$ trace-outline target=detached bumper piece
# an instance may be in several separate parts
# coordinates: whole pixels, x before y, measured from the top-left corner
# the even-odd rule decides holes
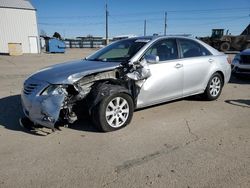
[[[20,126],[27,130],[28,131],[33,133],[37,135],[45,136],[52,133],[53,132],[55,132],[55,130],[60,130],[59,126],[55,126],[55,128],[51,129],[52,128],[48,128],[40,125],[35,124],[27,117],[22,117],[24,118],[20,118],[19,121]]]

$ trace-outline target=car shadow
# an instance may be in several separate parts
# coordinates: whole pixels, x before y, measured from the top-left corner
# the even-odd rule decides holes
[[[238,76],[232,75],[230,79],[229,83],[238,84],[250,84],[250,76]]]
[[[94,125],[91,120],[89,116],[85,114],[84,113],[84,118],[81,119],[72,124],[70,124],[69,123],[68,128],[75,130],[87,132],[101,133]]]
[[[185,98],[183,98],[170,101],[164,102],[161,103],[148,106],[133,110],[136,112],[138,112],[149,109],[162,106],[173,103],[185,100],[193,100],[189,97],[191,99]]]
[[[244,99],[239,99],[235,100],[225,100],[226,103],[237,106],[245,108],[250,108],[250,100]]]
[[[36,131],[33,129],[25,128],[20,125],[19,120],[21,117],[25,117],[22,111],[21,100],[21,96],[19,95],[12,95],[14,96],[3,97],[5,98],[0,98],[0,126],[2,126],[7,129],[14,131],[20,131],[34,135],[41,136],[45,136],[51,133],[53,131]],[[69,128],[81,131],[92,132],[99,132],[92,123],[90,119],[86,115],[86,118],[84,118],[71,125],[67,126]]]
[[[23,131],[23,129],[19,124],[19,118],[23,116],[21,104],[20,99],[20,95],[12,95],[14,96],[10,96],[3,98],[0,99],[0,126],[2,126],[8,129],[16,131]]]

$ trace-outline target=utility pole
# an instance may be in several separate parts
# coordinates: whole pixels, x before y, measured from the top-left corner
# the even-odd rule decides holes
[[[108,7],[107,0],[106,1],[105,9],[106,17],[106,44],[107,46],[109,42],[108,35],[108,15],[109,17]]]
[[[146,24],[146,18],[144,21],[144,36],[146,36],[146,26],[147,22]]]
[[[166,35],[167,25],[167,12],[165,12],[165,16],[164,27],[164,35]]]

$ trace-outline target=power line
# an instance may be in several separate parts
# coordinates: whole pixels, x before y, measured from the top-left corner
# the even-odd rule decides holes
[[[231,16],[229,17],[202,17],[195,19],[197,18],[176,18],[168,19],[169,23],[170,23],[173,21],[200,21],[216,19],[216,23],[218,22],[230,20],[245,19],[250,17],[248,16]],[[83,25],[105,25],[105,23],[101,22],[74,22],[76,23],[69,22],[71,23],[63,22],[51,22],[53,23],[47,22],[39,22],[40,25],[62,26],[66,26]],[[130,20],[126,20],[120,21],[113,19],[115,17],[112,17],[108,16],[114,20],[109,24],[117,24],[134,23],[138,23],[142,22],[142,19]],[[163,18],[150,18],[152,19],[147,19],[147,22],[153,22],[158,21],[162,22]],[[207,22],[205,23],[203,22],[202,24],[207,24]],[[198,24],[193,24],[196,25]]]
[[[94,15],[72,16],[66,16],[44,17],[38,17],[46,21],[40,22],[39,21],[39,25],[55,27],[55,26],[64,27],[68,26],[72,26],[79,27],[77,26],[85,27],[92,26],[90,25],[96,26],[100,25],[101,26],[106,25],[106,42],[108,44],[109,24],[113,25],[118,24],[123,25],[126,23],[130,24],[137,23],[142,23],[144,20],[144,35],[148,34],[147,33],[147,24],[160,21],[162,25],[164,20],[164,34],[166,36],[167,26],[172,24],[174,22],[176,27],[182,26],[185,27],[185,30],[189,30],[184,25],[193,26],[203,26],[214,25],[218,23],[231,22],[238,20],[249,18],[249,12],[250,8],[238,8],[216,9],[190,10],[170,10],[164,13],[164,17],[157,16],[158,14],[162,15],[163,11],[145,12],[132,13],[120,14],[109,14],[107,0],[106,1],[105,8],[105,22],[90,22],[90,19],[93,19],[103,17],[104,15]],[[59,19],[69,19],[73,20],[74,19],[79,22],[73,22],[68,23],[64,21],[60,22],[51,22],[49,19]],[[233,12],[237,12],[241,12],[235,16],[224,16]],[[183,16],[183,14],[179,14],[174,17],[175,13],[181,13],[188,13],[183,17],[178,17],[179,15]],[[124,19],[119,17],[128,17],[133,16],[137,19]],[[81,18],[85,18],[87,22],[77,20]],[[247,16],[241,15],[243,12],[247,12]],[[184,23],[176,24],[179,21],[185,21]],[[215,16],[215,15],[223,13],[224,15],[219,16]],[[140,15],[144,17],[144,18],[140,19]],[[191,21],[196,21],[196,23],[191,23]],[[109,17],[113,20],[110,22]],[[195,14],[199,14],[199,16],[195,16]],[[145,19],[145,16],[149,17]],[[208,16],[208,14],[211,15],[213,16]],[[210,22],[213,20],[215,22]],[[48,19],[47,21],[44,19]],[[154,15],[156,16],[149,16]],[[213,14],[210,13],[213,12]]]
[[[242,11],[248,11],[249,13],[250,7],[239,7],[237,8],[230,8],[212,9],[204,9],[184,10],[169,10],[166,12],[171,13],[182,13],[186,12],[191,13],[207,13],[220,11],[221,12],[226,12],[228,11],[233,12],[241,10]],[[100,18],[104,16],[102,15],[75,15],[71,16],[39,16],[39,19],[71,19],[92,18]],[[165,12],[165,11],[161,10],[163,11],[149,11],[133,13],[114,14],[111,14],[111,16],[117,16],[115,17],[126,16],[145,15],[161,14]]]
[[[208,26],[216,24],[221,24],[221,20],[217,20],[216,22],[204,22],[206,23],[202,22],[204,23],[197,23],[199,24],[195,23],[197,24],[188,24],[188,26]],[[247,16],[243,17],[239,17],[234,19],[231,19],[223,20],[223,23],[228,22],[232,22],[238,20],[242,20],[250,17],[245,17]],[[183,24],[181,25],[185,27],[185,24]]]
[[[105,25],[105,23],[101,22],[83,23],[85,22],[70,23],[56,23],[52,22],[54,23],[42,22],[37,23],[40,25],[55,26],[70,26],[85,25],[87,26],[92,25]]]
[[[243,7],[239,8],[229,8],[213,9],[202,9],[198,10],[200,9],[188,10],[167,10],[168,13],[185,13],[183,12],[188,13],[186,12],[192,13],[196,13],[194,12],[198,13],[207,12],[209,13],[212,12],[216,11],[214,12],[221,11],[219,12],[226,11],[231,11],[232,13],[232,11],[236,12],[234,11],[242,10],[249,11],[250,7],[246,8],[247,7],[242,8]],[[161,14],[166,11],[161,10],[161,11],[142,12],[132,13],[116,14],[112,14],[112,16],[127,16],[129,15],[134,16],[139,15],[143,15],[148,14],[146,15],[153,14]]]
[[[249,16],[230,16],[228,17],[208,17],[192,18],[170,18],[172,19],[168,18],[169,23],[170,22],[175,21],[183,21],[183,20],[187,21],[191,20],[189,21],[201,21],[215,19],[218,21],[219,20],[224,21],[222,20],[228,19],[232,19],[245,18],[249,18]],[[112,24],[117,24],[132,23],[137,22],[135,23],[139,22],[138,23],[142,21],[142,19],[128,20],[118,20],[120,21],[113,19],[115,17],[111,17],[113,20]],[[147,22],[160,21],[162,22],[164,18],[160,18],[161,17],[157,18],[151,18],[147,19]]]
[[[79,16],[75,15],[77,16],[39,16],[39,19],[84,19],[89,18],[87,19],[94,18],[101,18],[104,16],[102,15],[82,15],[84,16],[77,15]]]

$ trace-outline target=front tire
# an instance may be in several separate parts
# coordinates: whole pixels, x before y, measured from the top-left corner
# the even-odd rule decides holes
[[[222,76],[218,73],[214,73],[216,74],[213,74],[208,83],[206,89],[204,93],[205,98],[210,101],[215,100],[220,96],[222,89],[223,85],[223,81]]]
[[[93,108],[92,115],[92,120],[99,130],[106,132],[114,131],[122,128],[129,124],[132,118],[134,109],[134,106],[132,98],[127,94],[123,93],[117,93],[110,96],[104,97],[99,104],[98,104]]]

